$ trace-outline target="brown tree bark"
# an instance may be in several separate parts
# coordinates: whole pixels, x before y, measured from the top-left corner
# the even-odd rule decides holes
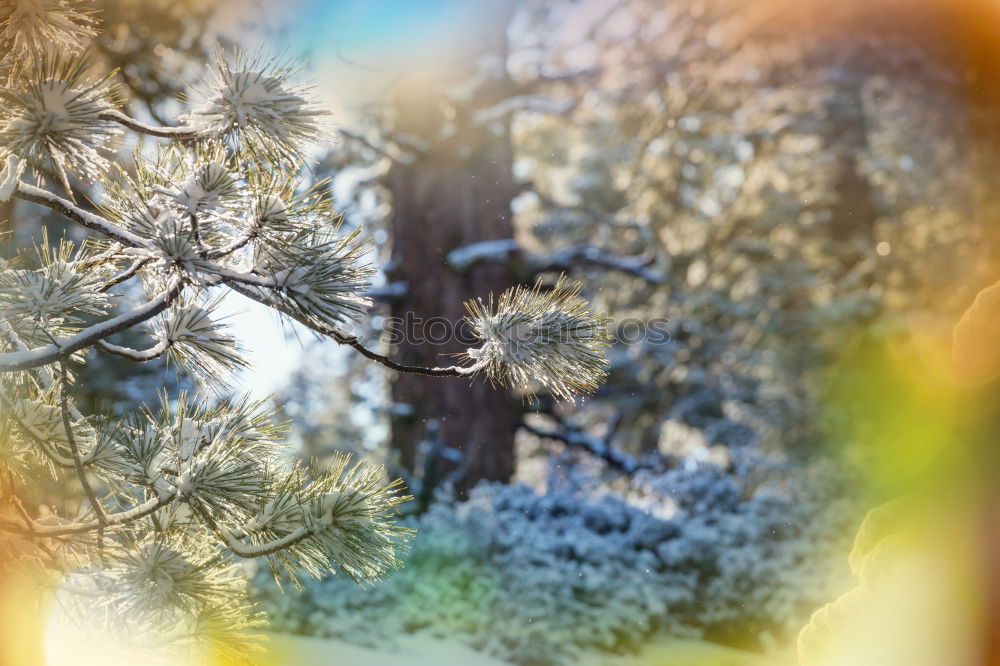
[[[507,55],[506,28],[510,18],[511,2],[486,2],[475,26],[455,46],[447,64],[412,78],[396,89],[392,106],[396,136],[413,136],[425,143],[410,162],[397,162],[387,178],[392,197],[392,259],[389,278],[408,284],[406,295],[392,304],[392,316],[407,322],[401,329],[406,335],[395,351],[401,362],[427,365],[450,364],[456,359],[446,357],[469,349],[470,343],[445,334],[465,317],[464,300],[502,292],[513,284],[513,275],[506,265],[488,261],[459,274],[446,263],[448,252],[474,242],[513,237],[510,203],[515,194],[509,118],[483,125],[474,122],[473,111],[501,101],[510,88],[505,72],[483,84],[468,102],[448,96],[443,91],[474,76],[483,57],[503,64]],[[508,481],[514,469],[513,440],[516,410],[508,392],[484,381],[401,375],[394,378],[393,401],[410,406],[392,421],[392,444],[403,466],[412,471],[419,461],[419,442],[438,437],[443,445],[462,451],[462,462],[436,461],[435,468],[453,476],[457,490],[463,492],[482,479]]]
[[[841,69],[838,91],[828,107],[829,121],[827,141],[837,156],[834,187],[836,198],[830,208],[830,229],[832,239],[841,242],[863,241],[869,244],[873,243],[875,222],[879,214],[874,189],[860,167],[860,157],[868,148],[868,131],[862,93],[865,72],[846,68]]]

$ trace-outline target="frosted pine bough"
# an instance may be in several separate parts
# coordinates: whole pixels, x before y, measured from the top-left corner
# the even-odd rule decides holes
[[[240,560],[264,558],[277,576],[294,581],[338,573],[367,586],[398,566],[411,531],[396,524],[395,509],[406,497],[399,481],[388,481],[383,468],[339,456],[326,471],[314,473],[294,463],[283,443],[283,428],[263,403],[228,395],[227,380],[245,362],[237,339],[215,312],[227,289],[236,292],[396,370],[446,377],[486,376],[528,389],[533,377],[561,397],[594,388],[603,371],[603,318],[591,314],[576,288],[561,280],[553,292],[514,290],[501,297],[497,313],[470,306],[484,342],[469,365],[428,368],[402,365],[370,349],[340,327],[366,313],[372,268],[365,263],[370,244],[357,231],[343,232],[324,183],[303,184],[301,155],[323,137],[320,111],[286,65],[260,57],[220,54],[190,112],[174,127],[154,127],[124,114],[109,76],[92,75],[86,57],[49,54],[47,47],[80,54],[96,23],[70,0],[0,1],[0,37],[8,47],[0,62],[0,202],[16,199],[43,206],[92,232],[85,244],[43,242],[39,248],[0,264],[0,564],[31,560],[62,602],[97,627],[115,627],[132,639],[200,654],[242,655],[255,643],[263,618],[248,596]],[[198,384],[199,393],[170,395],[127,419],[83,411],[76,400],[79,367],[95,354],[113,354],[140,363],[163,357]],[[149,137],[128,161],[115,154],[117,139],[126,130]],[[68,491],[58,510],[37,486],[55,480]],[[95,207],[78,207],[72,193],[90,182],[101,187],[84,191]],[[512,337],[513,323],[524,322],[539,339]],[[144,343],[127,345],[120,333],[134,331]]]
[[[75,52],[80,50],[85,40],[95,35],[92,11],[88,10],[80,0],[3,0],[0,4],[0,49],[10,54],[11,62],[17,62],[17,59],[44,53]]]
[[[521,286],[503,293],[495,309],[492,302],[484,303],[481,299],[467,302],[468,321],[477,337],[483,341],[482,347],[468,350],[467,355],[484,368],[490,379],[512,387],[522,387],[530,393],[536,381],[560,398],[570,398],[576,393],[592,393],[605,377],[607,364],[605,349],[608,344],[606,317],[595,315],[580,294],[582,286],[562,277],[550,291],[542,291],[540,283],[530,290]]]
[[[220,55],[211,74],[196,93],[198,104],[181,119],[205,134],[228,134],[237,145],[251,151],[258,151],[266,158],[299,159],[308,146],[316,142],[317,122],[329,113],[312,103],[309,86],[291,83],[298,69],[290,63],[241,53],[231,60]]]
[[[68,174],[72,173],[91,183],[104,175],[110,167],[109,155],[114,141],[121,133],[119,127],[105,119],[103,115],[115,105],[115,89],[108,77],[97,79],[86,75],[86,62],[81,59],[66,60],[54,55],[51,59],[37,60],[17,72],[9,86],[2,90],[3,106],[0,110],[0,145],[29,163],[42,174],[56,179],[68,190]]]

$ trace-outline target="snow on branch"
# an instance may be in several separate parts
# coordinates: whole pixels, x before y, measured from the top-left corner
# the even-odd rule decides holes
[[[103,120],[114,122],[138,133],[161,138],[166,138],[178,140],[189,140],[198,138],[200,130],[185,125],[170,127],[161,127],[149,125],[135,119],[116,109],[108,109],[100,113],[99,117]]]
[[[164,339],[153,346],[144,350],[137,350],[108,343],[103,340],[99,340],[97,344],[104,351],[138,362],[146,362],[161,357],[168,349],[171,343]]]
[[[42,538],[53,538],[70,536],[84,533],[97,531],[101,526],[102,521],[94,520],[79,522],[52,520],[45,522],[38,520],[23,524],[0,518],[0,529],[21,535]],[[106,527],[112,527],[129,524],[148,516],[175,500],[175,494],[168,493],[150,500],[131,509],[106,514],[102,524]]]
[[[466,272],[479,262],[505,262],[515,259],[522,260],[532,274],[552,271],[565,272],[580,264],[588,264],[631,275],[655,284],[662,284],[667,278],[659,272],[649,268],[650,258],[641,256],[622,257],[600,248],[583,244],[569,247],[555,252],[549,255],[534,255],[529,253],[514,239],[498,239],[477,242],[451,251],[445,258],[451,267],[460,272]]]
[[[580,101],[575,98],[554,99],[545,95],[537,94],[528,94],[509,97],[492,106],[474,111],[472,117],[475,124],[482,125],[503,120],[515,113],[531,112],[543,114],[565,115],[577,107]]]
[[[182,292],[184,285],[183,281],[175,279],[165,290],[145,304],[115,317],[91,326],[70,337],[53,341],[50,345],[29,350],[0,353],[0,373],[5,373],[30,369],[51,363],[97,343],[98,341],[150,319],[166,309]]]
[[[152,126],[123,113],[112,73],[102,74],[85,47],[96,26],[84,3],[75,0],[0,2],[0,70],[8,74],[0,96],[0,202],[16,199],[45,207],[93,233],[81,244],[43,240],[34,254],[24,252],[0,264],[0,473],[18,482],[0,486],[0,527],[35,557],[62,573],[68,588],[93,591],[102,597],[99,624],[199,644],[219,640],[242,657],[261,618],[246,593],[238,558],[266,558],[275,574],[292,580],[340,573],[360,584],[372,584],[397,567],[412,532],[396,523],[396,508],[409,497],[380,467],[339,456],[330,468],[314,474],[287,462],[283,428],[261,403],[231,395],[226,382],[247,359],[218,311],[223,289],[239,293],[395,371],[445,377],[479,376],[529,391],[542,387],[563,398],[594,390],[605,374],[605,319],[580,298],[580,286],[561,280],[552,291],[517,289],[466,304],[482,346],[467,350],[465,365],[430,367],[407,365],[369,348],[342,327],[364,315],[375,298],[391,298],[407,289],[401,282],[372,290],[371,241],[343,227],[325,181],[303,186],[303,158],[328,138],[324,111],[294,62],[221,50],[192,96],[190,110],[172,126]],[[195,381],[199,394],[169,394],[135,414],[82,413],[74,394],[90,347],[139,363],[164,357]],[[22,502],[16,493],[53,478],[71,482],[81,498],[76,514],[48,514],[47,501]],[[481,123],[522,108],[565,110],[538,96],[523,96],[477,114]],[[454,262],[465,266],[519,249],[510,240],[456,254]],[[130,160],[120,159],[118,138],[128,132],[167,140],[139,143]],[[94,205],[74,202],[70,182],[97,183]],[[401,151],[427,150],[419,137],[393,136]],[[114,335],[139,330],[149,339],[134,348]],[[581,252],[586,260],[612,262],[602,255]]]
[[[537,272],[570,270],[573,265],[584,263],[635,276],[653,284],[663,284],[666,280],[666,276],[659,272],[649,268],[650,258],[642,256],[622,257],[603,249],[588,245],[577,245],[556,252],[546,257],[540,257],[535,260],[534,268]]]
[[[100,216],[81,209],[69,201],[47,191],[23,182],[18,182],[13,195],[21,199],[44,206],[62,215],[68,219],[82,226],[97,232],[110,239],[129,247],[143,247],[147,244],[143,239],[127,230]]]
[[[465,272],[480,262],[504,262],[513,257],[523,255],[523,248],[514,238],[481,241],[452,250],[446,256],[446,260],[451,267],[459,272]]]

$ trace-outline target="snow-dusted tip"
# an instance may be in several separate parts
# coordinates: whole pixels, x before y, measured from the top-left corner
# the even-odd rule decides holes
[[[241,149],[271,161],[297,161],[310,145],[324,137],[319,118],[328,114],[313,101],[310,87],[293,81],[297,69],[279,60],[237,54],[231,58],[220,54],[213,70],[199,92],[198,101],[191,112],[182,117],[182,121],[206,136],[228,137]]]
[[[86,74],[86,64],[84,60],[64,61],[57,58],[24,68],[11,87],[0,92],[4,103],[0,113],[0,145],[42,172],[57,177],[65,186],[68,172],[90,181],[97,180],[109,170],[110,164],[107,156],[113,142],[122,133],[115,124],[103,118],[102,114],[114,107],[114,87],[109,78],[91,79]]]
[[[606,375],[608,363],[605,350],[608,344],[607,321],[606,316],[593,312],[587,301],[580,296],[581,284],[561,277],[553,289],[544,292],[539,282],[533,289],[518,287],[505,291],[494,309],[492,299],[486,304],[480,299],[467,301],[465,305],[469,313],[467,320],[482,343],[481,347],[468,350],[467,355],[488,374],[491,380],[532,393],[535,385],[540,384],[559,398],[568,399],[579,393],[593,393]]]
[[[1,0],[0,5],[0,42],[6,51],[2,59],[17,63],[26,58],[80,51],[87,40],[95,35],[93,10],[85,8],[82,0]]]
[[[225,333],[226,325],[213,317],[212,312],[218,305],[217,299],[204,305],[186,304],[172,308],[163,318],[158,336],[168,348],[171,359],[204,384],[225,387],[223,378],[236,369],[247,365],[236,339]]]

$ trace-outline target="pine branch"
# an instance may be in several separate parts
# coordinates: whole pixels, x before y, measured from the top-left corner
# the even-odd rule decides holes
[[[138,362],[146,362],[160,357],[168,351],[171,345],[170,340],[162,340],[152,347],[144,350],[137,350],[112,344],[100,339],[96,345],[101,349],[109,353]]]
[[[112,288],[129,280],[139,273],[139,271],[149,263],[152,259],[147,257],[138,259],[127,269],[104,284],[99,291],[106,292]]]
[[[87,498],[97,517],[98,526],[97,530],[98,538],[97,544],[98,550],[103,552],[104,529],[107,522],[107,518],[103,506],[97,497],[90,483],[83,466],[81,456],[73,430],[67,396],[68,375],[65,360],[59,362],[61,380],[59,394],[59,398],[62,420],[68,442],[73,458],[73,462],[78,478]]]
[[[552,271],[567,271],[574,265],[578,263],[586,263],[638,277],[652,284],[663,284],[667,279],[665,275],[649,268],[650,257],[644,256],[619,256],[606,250],[585,244],[581,244],[556,252],[551,255],[535,259],[533,268],[536,273]]]
[[[58,340],[48,346],[0,354],[0,373],[4,373],[34,368],[51,363],[97,343],[98,341],[148,320],[167,309],[182,293],[185,283],[182,279],[174,278],[166,290],[162,292],[145,304],[111,319],[95,324],[72,336]]]
[[[517,258],[523,261],[530,276],[545,272],[563,272],[568,271],[578,264],[589,264],[638,277],[652,284],[663,284],[666,280],[666,276],[659,272],[649,268],[651,257],[643,256],[622,257],[607,250],[585,244],[576,245],[556,252],[548,256],[530,254],[514,239],[497,239],[475,243],[452,250],[447,256],[448,263],[457,271],[464,272],[481,262],[506,262]]]
[[[313,535],[312,530],[304,526],[300,527],[282,537],[265,543],[250,545],[241,542],[222,528],[220,534],[228,547],[233,553],[242,558],[250,559],[267,556],[286,549],[295,544]]]
[[[347,130],[341,129],[337,133],[345,139],[356,143],[369,150],[373,151],[378,155],[388,159],[394,163],[407,163],[412,160],[412,156],[404,154],[400,155],[394,155],[385,148],[377,145],[362,135]]]
[[[196,212],[190,212],[189,217],[192,234],[198,254],[203,258],[205,258],[209,250],[206,246],[202,238],[199,218]]]
[[[367,348],[356,336],[344,332],[332,326],[309,321],[305,318],[282,307],[269,299],[263,294],[245,286],[232,279],[224,278],[224,282],[233,290],[250,299],[274,309],[306,326],[317,333],[333,339],[339,344],[350,346],[366,357],[398,372],[434,376],[468,377],[476,374],[481,368],[479,364],[467,366],[430,367],[401,364]]]
[[[33,186],[23,182],[19,182],[14,193],[17,198],[44,206],[89,229],[96,231],[117,242],[128,247],[148,247],[146,241],[129,231],[100,216],[81,209],[69,201],[45,190]]]
[[[273,301],[248,289],[244,285],[267,288],[279,287],[272,279],[248,273],[241,273],[219,266],[206,266],[206,272],[217,276],[235,291],[293,318],[319,333],[354,348],[364,356],[396,371],[431,376],[472,376],[479,368],[458,366],[436,367],[413,366],[399,363],[366,348],[356,336],[346,334],[331,326],[306,321],[303,317],[293,314]],[[124,245],[131,247],[146,247],[145,241],[101,217],[90,213],[53,194],[20,182],[16,194],[20,198],[49,207],[83,226],[95,230]],[[98,340],[142,322],[163,311],[176,296],[162,303],[159,296],[144,307],[161,306],[147,316],[136,319],[127,325],[104,332],[93,330],[102,325],[97,325],[60,343],[66,354],[92,345]],[[59,350],[51,346],[31,351],[31,358],[23,358],[10,354],[0,354],[0,372],[26,369],[51,362],[60,355]]]
[[[163,633],[165,639],[217,639],[241,644],[259,621],[240,586],[235,559],[268,557],[272,566],[317,576],[340,571],[359,584],[370,583],[402,564],[397,556],[412,531],[393,522],[397,506],[405,500],[399,480],[386,484],[384,468],[339,457],[334,468],[314,479],[286,466],[280,454],[282,429],[258,401],[165,396],[159,415],[147,410],[120,423],[111,417],[85,417],[72,405],[70,359],[90,346],[141,363],[167,354],[203,384],[220,383],[245,361],[237,342],[214,315],[220,300],[202,297],[212,286],[225,285],[396,371],[435,376],[472,377],[486,367],[485,359],[467,366],[427,367],[405,365],[373,351],[338,326],[363,314],[370,305],[369,245],[357,239],[358,232],[342,234],[324,182],[302,190],[298,176],[304,156],[326,133],[309,85],[296,82],[294,64],[260,55],[220,52],[180,127],[151,126],[119,110],[111,74],[96,80],[86,56],[65,60],[48,52],[53,43],[65,49],[90,32],[88,14],[71,11],[77,0],[34,6],[28,25],[49,26],[11,52],[26,62],[4,94],[16,108],[1,128],[12,152],[0,174],[0,202],[14,197],[46,208],[95,233],[81,250],[66,240],[54,251],[43,241],[37,265],[2,265],[0,337],[0,373],[28,372],[3,380],[21,395],[0,395],[16,456],[26,453],[50,470],[72,469],[86,499],[82,515],[68,521],[58,516],[33,519],[14,496],[16,515],[0,517],[0,529],[36,540],[37,549],[52,554],[45,540],[88,534],[65,542],[70,561],[57,563],[71,576],[88,577],[109,611],[127,625],[159,617],[196,621]],[[69,192],[72,179],[101,184],[105,197],[98,212],[18,179],[27,167]],[[174,141],[158,143],[152,156],[140,142],[134,169],[111,171],[121,129]],[[141,275],[145,302],[127,311],[109,306],[111,290]],[[108,337],[148,322],[152,346],[136,350],[109,342]],[[64,587],[85,596],[92,587],[71,583]],[[207,527],[221,538],[198,544]],[[418,138],[404,140],[419,152]]]
[[[553,430],[544,430],[523,422],[518,424],[518,427],[540,438],[549,439],[559,441],[569,446],[580,448],[603,460],[613,467],[629,475],[646,466],[636,459],[617,449],[610,442],[592,436],[578,429]]]
[[[127,128],[139,133],[155,137],[179,140],[191,140],[199,137],[200,133],[199,129],[188,126],[160,127],[152,126],[132,118],[120,111],[112,109],[103,112],[98,116],[102,120],[115,122]]]
[[[232,242],[220,248],[208,249],[204,256],[208,259],[216,259],[225,257],[235,252],[244,247],[258,236],[258,230],[254,229],[243,234]]]
[[[34,520],[29,527],[23,527],[15,522],[0,518],[0,529],[25,536],[40,538],[54,538],[81,534],[98,530],[101,526],[101,521],[96,520],[58,525],[44,524]],[[156,511],[170,504],[176,497],[176,491],[159,496],[129,510],[106,514],[104,527],[114,527],[124,525],[151,515]]]
[[[246,629],[256,622],[248,600],[234,593],[236,558],[268,558],[272,567],[317,576],[339,571],[359,584],[371,583],[402,564],[398,556],[413,531],[394,523],[398,505],[407,500],[400,481],[385,482],[385,469],[341,455],[331,469],[315,478],[285,464],[280,454],[282,429],[257,401],[164,396],[159,414],[146,410],[121,424],[110,418],[85,418],[71,403],[69,358],[90,346],[141,363],[167,354],[202,384],[217,385],[245,362],[237,342],[214,315],[220,300],[202,297],[211,287],[224,285],[393,370],[429,376],[517,378],[520,386],[537,380],[563,397],[577,390],[593,391],[606,366],[604,316],[592,313],[575,287],[561,281],[551,293],[511,290],[500,297],[500,312],[487,305],[469,306],[484,347],[467,350],[468,365],[429,367],[403,364],[373,350],[339,326],[363,315],[371,305],[369,242],[358,239],[359,229],[343,235],[325,181],[303,189],[298,177],[303,158],[326,133],[309,85],[296,83],[292,64],[262,56],[220,52],[181,127],[150,126],[117,110],[111,78],[89,79],[90,64],[82,58],[65,65],[42,58],[19,81],[22,118],[6,123],[5,136],[18,142],[0,177],[0,201],[12,196],[44,207],[105,238],[78,250],[67,240],[53,253],[44,242],[37,267],[2,266],[0,335],[8,352],[0,353],[0,373],[31,372],[4,381],[24,395],[0,397],[14,441],[50,470],[72,469],[90,508],[72,522],[56,516],[35,520],[19,505],[13,520],[0,516],[0,530],[43,541],[95,532],[98,558],[70,575],[88,576],[131,615],[185,616]],[[71,178],[101,183],[106,196],[98,213],[19,179],[27,165],[68,190]],[[113,141],[123,130],[175,141],[137,152],[134,170],[112,172]],[[138,276],[143,277],[145,303],[130,310],[109,308],[109,291]],[[110,343],[108,337],[149,321],[151,347],[136,349]],[[385,154],[402,162],[427,149],[417,137],[396,136]],[[66,541],[70,554],[94,554],[94,539],[90,536]],[[539,339],[520,340],[514,320],[525,320]],[[99,495],[94,479],[105,481],[111,495]],[[388,296],[406,287],[396,283],[383,290]],[[219,537],[198,545],[207,530]],[[365,144],[364,138],[344,132],[345,138]]]

